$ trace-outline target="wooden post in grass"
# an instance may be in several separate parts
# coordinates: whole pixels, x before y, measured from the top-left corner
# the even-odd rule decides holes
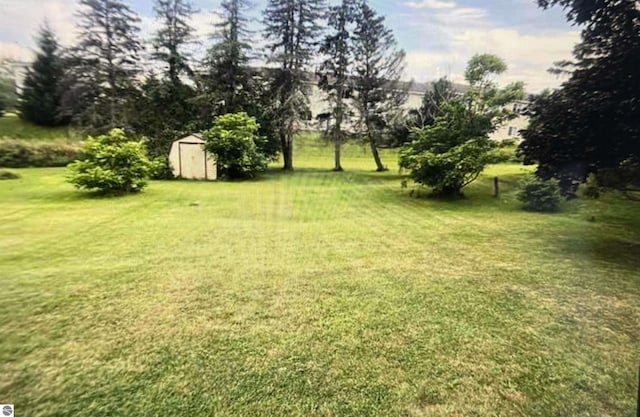
[[[499,187],[499,177],[495,176],[497,177],[494,177],[494,197],[499,197],[500,190]]]

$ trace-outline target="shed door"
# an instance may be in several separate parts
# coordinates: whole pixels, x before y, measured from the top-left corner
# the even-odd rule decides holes
[[[207,179],[206,166],[206,155],[202,144],[190,143],[180,143],[180,174],[182,178],[189,179]]]

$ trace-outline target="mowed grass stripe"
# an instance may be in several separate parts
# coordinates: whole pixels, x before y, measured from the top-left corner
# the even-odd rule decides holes
[[[515,165],[495,166],[467,190],[468,199],[452,202],[418,199],[401,189],[393,152],[385,151],[383,158],[392,170],[375,174],[371,158],[357,146],[345,147],[344,173],[331,172],[331,148],[304,137],[296,155],[300,169],[289,175],[273,169],[261,181],[237,183],[155,182],[141,195],[114,199],[89,198],[64,183],[64,170],[21,170],[22,180],[0,183],[0,249],[0,283],[6,296],[0,306],[0,375],[0,398],[20,404],[24,415],[148,416],[164,414],[234,416],[480,416],[633,415],[640,331],[639,220],[636,204],[609,193],[600,201],[578,200],[566,204],[563,214],[543,215],[521,212],[515,198],[515,184],[526,169]],[[491,181],[496,174],[504,180],[502,197],[491,198]]]

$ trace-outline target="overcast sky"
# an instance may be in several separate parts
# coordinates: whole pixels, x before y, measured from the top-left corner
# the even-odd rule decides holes
[[[493,53],[503,57],[509,66],[509,72],[499,81],[506,82],[521,80],[526,83],[528,92],[537,92],[545,88],[558,86],[561,80],[545,71],[556,61],[570,58],[573,47],[579,39],[579,30],[566,22],[560,9],[544,10],[537,8],[535,0],[370,0],[371,6],[386,17],[389,26],[394,30],[399,44],[407,53],[407,79],[418,81],[430,81],[445,75],[457,82],[461,80],[466,62],[474,53]],[[0,0],[0,57],[27,60],[32,56],[33,35],[46,17],[64,45],[73,42],[75,34],[74,21],[77,0]],[[201,49],[206,48],[219,0],[194,0],[201,12],[194,17],[194,24],[202,41]],[[132,8],[142,16],[143,35],[148,36],[153,30],[153,0],[129,0]],[[252,13],[258,18],[267,0],[254,0],[255,7]]]

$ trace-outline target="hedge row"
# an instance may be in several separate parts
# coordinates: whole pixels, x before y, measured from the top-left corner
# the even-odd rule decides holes
[[[81,157],[81,148],[80,143],[61,141],[48,141],[44,142],[32,141],[26,141],[7,139],[2,139],[0,142],[0,167],[7,168],[46,167],[58,167],[66,165]]]

